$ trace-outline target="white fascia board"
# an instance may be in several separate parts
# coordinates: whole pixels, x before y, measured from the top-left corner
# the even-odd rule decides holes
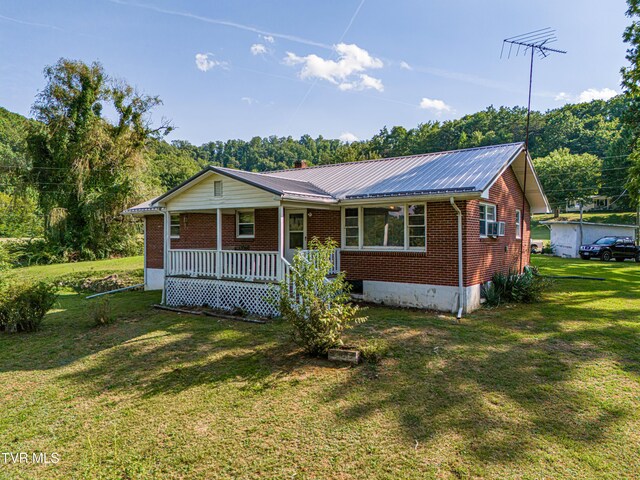
[[[361,199],[355,199],[341,200],[339,204],[344,206],[351,205],[376,204],[387,203],[402,203],[421,202],[448,201],[452,197],[457,200],[471,200],[481,198],[481,192],[465,192],[463,193],[446,193],[430,195],[420,195],[412,196],[408,195],[398,196],[384,196]]]

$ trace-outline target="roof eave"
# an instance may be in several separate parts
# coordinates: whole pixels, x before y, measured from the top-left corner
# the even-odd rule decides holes
[[[475,199],[480,198],[482,192],[478,190],[470,190],[466,191],[453,191],[443,192],[421,193],[422,192],[388,195],[370,195],[365,197],[351,198],[347,198],[340,200],[340,204],[345,205],[367,203],[378,203],[381,201],[393,199],[413,200],[418,201],[437,201],[446,200],[451,197],[455,199],[464,200]]]

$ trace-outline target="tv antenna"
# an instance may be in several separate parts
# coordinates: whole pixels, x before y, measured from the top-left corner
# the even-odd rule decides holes
[[[519,264],[519,270],[522,271],[522,258],[524,251],[524,216],[526,200],[527,166],[527,156],[529,153],[529,142],[532,88],[534,58],[537,53],[541,60],[553,53],[566,54],[566,51],[550,47],[549,45],[557,42],[556,31],[548,27],[507,38],[503,40],[500,58],[505,54],[506,48],[508,45],[507,58],[514,56],[525,55],[530,54],[530,66],[527,110],[524,151],[525,149],[525,157],[523,187],[523,198],[520,222],[521,226],[521,248]]]

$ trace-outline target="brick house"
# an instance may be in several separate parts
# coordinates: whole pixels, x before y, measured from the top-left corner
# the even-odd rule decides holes
[[[239,307],[258,314],[271,315],[277,312],[267,298],[275,293],[272,284],[284,280],[294,254],[310,255],[306,242],[313,237],[334,239],[341,246],[333,256],[334,270],[343,271],[365,301],[467,313],[480,305],[480,284],[489,281],[495,271],[519,271],[529,263],[531,213],[549,212],[549,205],[523,143],[516,143],[453,151],[305,168],[304,162],[291,170],[257,173],[210,166],[164,195],[123,212],[145,219],[145,283],[147,289],[163,289],[163,302],[172,305],[207,305],[228,309]]]

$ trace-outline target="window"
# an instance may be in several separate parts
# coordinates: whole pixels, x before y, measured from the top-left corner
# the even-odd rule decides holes
[[[174,214],[176,215],[171,215],[170,220],[170,237],[173,238],[180,238],[180,215],[178,214]]]
[[[488,232],[488,228],[487,226],[488,222],[496,222],[496,209],[495,205],[485,204],[479,204],[480,228],[480,237],[486,237]]]
[[[517,240],[521,238],[521,211],[516,209],[515,214],[516,236]]]
[[[426,243],[426,224],[425,205],[408,205],[408,223],[409,243],[409,247],[425,247]]]
[[[359,208],[345,208],[345,246],[350,247],[359,247]]]
[[[363,246],[368,247],[404,247],[404,208],[401,206],[386,206],[382,207],[363,207]]]
[[[411,249],[424,249],[426,245],[426,208],[424,204],[413,205],[409,204],[401,204],[397,205],[389,205],[350,207],[344,209],[343,234],[343,242],[344,248],[354,248],[373,249],[377,248],[406,250]]]
[[[219,197],[223,196],[223,182],[221,181],[214,181],[214,195],[215,197]]]
[[[254,238],[255,230],[255,214],[253,210],[244,210],[242,211],[237,211],[236,216],[237,229],[236,230],[236,236],[239,238]]]

